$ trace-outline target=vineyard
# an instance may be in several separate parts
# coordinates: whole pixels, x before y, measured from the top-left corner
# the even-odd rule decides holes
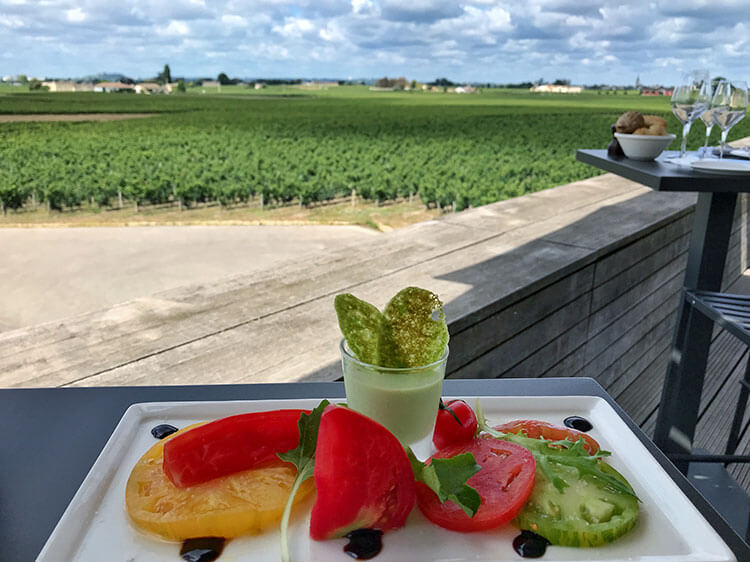
[[[408,93],[370,93],[365,88],[343,87],[318,94],[280,88],[264,90],[262,94],[146,96],[115,94],[13,94],[0,96],[0,113],[154,112],[154,118],[111,122],[50,122],[0,123],[0,203],[5,213],[31,205],[45,205],[53,212],[89,205],[108,208],[124,205],[173,204],[182,208],[213,201],[228,207],[254,201],[270,206],[296,202],[304,206],[352,194],[377,202],[418,196],[425,205],[463,209],[521,195],[597,174],[596,170],[575,162],[575,148],[607,146],[610,124],[627,108],[668,116],[668,99],[586,94],[579,96],[544,96],[488,90],[479,95]],[[703,128],[696,125],[690,140],[694,146],[702,143]],[[679,133],[677,121],[670,116],[670,130]],[[743,122],[734,129],[732,137],[742,136]]]

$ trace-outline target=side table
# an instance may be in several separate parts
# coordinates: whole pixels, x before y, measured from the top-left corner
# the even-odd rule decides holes
[[[576,156],[577,160],[642,184],[658,191],[697,192],[698,196],[689,248],[684,284],[685,293],[681,302],[654,435],[654,443],[686,474],[691,460],[743,461],[739,456],[714,455],[712,459],[694,457],[692,449],[714,321],[718,322],[725,327],[732,326],[732,332],[736,334],[745,313],[729,316],[714,306],[720,291],[738,193],[750,192],[750,175],[726,175],[699,172],[665,162],[674,153],[666,152],[654,161],[638,161],[608,155],[606,150],[578,150]]]

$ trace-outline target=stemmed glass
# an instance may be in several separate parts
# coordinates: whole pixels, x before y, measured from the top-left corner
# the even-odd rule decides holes
[[[743,81],[734,81],[722,80],[717,85],[710,104],[712,116],[714,121],[721,129],[721,141],[720,158],[722,158],[726,149],[726,140],[729,130],[745,116],[747,110],[748,100],[747,84]]]
[[[711,107],[702,113],[700,117],[704,124],[706,128],[706,132],[704,144],[705,149],[708,145],[709,139],[714,123]]]
[[[695,70],[684,75],[681,82],[674,90],[671,99],[671,106],[673,113],[683,125],[682,139],[680,153],[680,158],[684,158],[686,151],[686,140],[692,124],[702,113],[708,109],[710,100],[710,83],[708,71],[704,70]]]

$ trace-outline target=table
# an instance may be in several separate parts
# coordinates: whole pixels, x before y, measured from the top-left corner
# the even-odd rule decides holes
[[[750,175],[731,175],[709,174],[667,163],[665,159],[678,153],[665,151],[656,161],[637,161],[622,157],[610,157],[605,150],[579,150],[576,155],[579,161],[616,174],[660,191],[698,192],[698,196],[692,233],[689,245],[684,287],[687,296],[694,300],[696,294],[715,294],[721,290],[722,276],[729,243],[738,193],[750,192]],[[714,322],[707,314],[692,314],[693,308],[685,297],[682,298],[673,343],[654,434],[654,441],[674,462],[683,473],[687,473],[693,442]]]
[[[343,382],[303,383],[162,387],[118,387],[27,389],[0,389],[0,426],[2,430],[3,457],[0,469],[0,556],[4,562],[28,562],[38,554],[124,412],[132,403],[160,401],[194,401],[315,398],[320,397],[338,398],[344,396]],[[458,396],[496,396],[513,395],[536,396],[599,396],[607,401],[731,548],[739,560],[750,560],[750,549],[721,517],[634,423],[596,381],[587,378],[534,379],[445,380],[444,394]]]

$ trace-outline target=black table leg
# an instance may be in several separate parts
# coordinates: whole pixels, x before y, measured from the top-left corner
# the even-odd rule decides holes
[[[654,442],[665,454],[676,453],[691,453],[714,322],[701,314],[696,313],[681,299],[677,323],[654,434]],[[699,193],[688,254],[688,260],[684,284],[686,288],[720,291],[725,261],[732,227],[737,196],[733,193]],[[685,460],[674,462],[678,469],[686,475],[689,463]]]

